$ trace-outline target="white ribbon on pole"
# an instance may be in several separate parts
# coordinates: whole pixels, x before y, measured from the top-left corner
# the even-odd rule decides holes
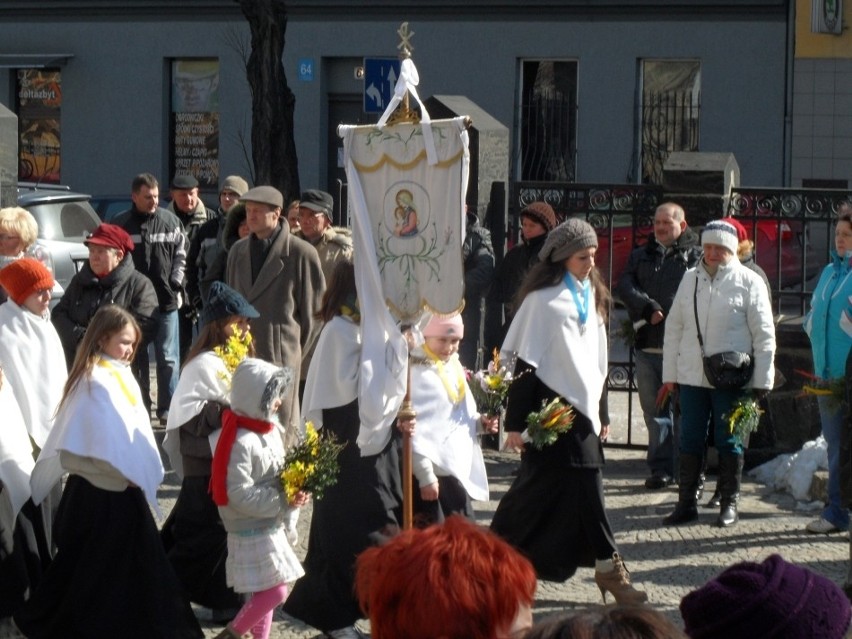
[[[433,165],[438,162],[431,126],[431,119],[423,103],[420,99],[416,88],[419,83],[419,75],[413,61],[409,58],[404,58],[402,62],[400,75],[395,86],[394,94],[388,106],[377,123],[377,127],[381,128],[385,126],[389,118],[402,101],[407,91],[415,99],[421,110],[420,120],[428,164]]]

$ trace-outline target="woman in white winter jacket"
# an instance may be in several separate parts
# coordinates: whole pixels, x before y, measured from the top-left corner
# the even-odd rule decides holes
[[[678,387],[681,417],[679,497],[675,511],[663,520],[668,526],[697,520],[697,491],[708,431],[708,424],[712,422],[719,459],[718,489],[721,495],[720,513],[716,523],[723,527],[733,525],[738,520],[737,507],[743,463],[742,443],[731,432],[726,417],[739,399],[751,392],[762,398],[772,387],[774,376],[775,330],[767,286],[756,273],[740,264],[736,256],[738,240],[735,227],[722,219],[708,223],[702,234],[703,256],[696,267],[687,271],[682,279],[666,322],[663,359],[663,393]],[[749,353],[754,361],[753,376],[742,388],[733,390],[715,389],[704,374],[701,347],[696,326],[697,317],[706,356],[728,351]]]

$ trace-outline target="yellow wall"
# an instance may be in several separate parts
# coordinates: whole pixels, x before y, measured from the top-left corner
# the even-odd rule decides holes
[[[843,11],[842,15],[843,29],[841,35],[811,33],[811,22],[812,0],[796,0],[796,41],[795,58],[852,58],[852,5],[852,0],[843,0]]]

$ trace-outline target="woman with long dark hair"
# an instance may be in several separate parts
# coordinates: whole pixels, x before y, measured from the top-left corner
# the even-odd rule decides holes
[[[249,319],[259,316],[257,312],[240,294],[221,282],[213,282],[202,310],[203,328],[188,352],[172,401],[163,446],[177,475],[181,478],[181,489],[176,503],[161,532],[168,556],[191,601],[212,609],[212,621],[225,623],[233,619],[241,605],[241,598],[226,584],[225,561],[227,554],[227,535],[217,508],[209,493],[212,457],[221,427],[221,413],[230,403],[230,384],[234,366],[241,355],[250,356],[254,353],[250,342]],[[246,342],[245,353],[231,352],[243,348]],[[236,339],[235,348],[228,344]]]
[[[517,478],[499,504],[490,527],[525,554],[533,564],[540,580],[563,581],[571,577],[579,566],[595,566],[595,580],[603,596],[609,591],[619,603],[641,603],[647,599],[645,593],[634,589],[620,555],[605,509],[601,470],[604,462],[602,442],[610,429],[605,389],[608,362],[607,321],[611,297],[594,264],[598,236],[587,222],[571,218],[550,232],[539,255],[540,262],[529,271],[518,294],[518,309],[501,350],[506,362],[516,357],[515,382],[510,386],[505,422],[507,449],[522,451],[521,464]],[[538,448],[524,434],[527,417],[557,397],[572,407],[574,415],[571,429],[558,435],[554,443]]]

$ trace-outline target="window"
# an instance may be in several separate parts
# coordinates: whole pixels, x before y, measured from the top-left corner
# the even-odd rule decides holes
[[[576,172],[577,125],[577,85],[578,63],[574,61],[545,60],[541,61],[522,61],[521,71],[520,113],[518,155],[516,169],[522,181],[541,181],[570,182],[575,180]]]
[[[641,135],[641,151],[642,183],[661,184],[663,164],[672,151],[697,151],[699,146],[700,76],[700,61],[645,60],[641,62],[641,105],[640,109]]]
[[[19,138],[19,159],[18,180],[23,181],[54,183],[60,183],[60,119],[62,99],[60,70],[43,69],[18,69],[16,77],[16,111],[18,116]]]

